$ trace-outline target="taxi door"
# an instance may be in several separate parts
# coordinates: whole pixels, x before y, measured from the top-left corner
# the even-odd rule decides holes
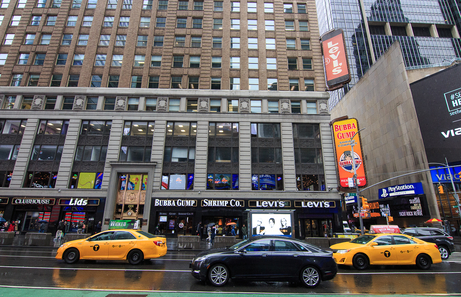
[[[397,252],[398,252],[399,263],[402,264],[414,264],[419,251],[419,247],[417,243],[409,238],[404,236],[398,235],[394,235],[394,240]]]
[[[82,243],[82,245],[78,247],[80,254],[80,259],[106,260],[108,256],[109,245],[111,241],[111,238],[114,232],[112,231],[106,231],[108,232],[101,233],[88,239]]]
[[[369,251],[368,255],[370,259],[370,265],[390,265],[397,264],[398,260],[398,254],[395,247],[392,236],[386,236],[381,236],[372,241],[372,242],[369,246],[368,251]]]
[[[137,239],[134,235],[127,231],[115,231],[114,234],[113,239],[110,244],[108,249],[109,251],[109,259],[116,260],[118,259],[123,260],[128,253],[136,244]]]

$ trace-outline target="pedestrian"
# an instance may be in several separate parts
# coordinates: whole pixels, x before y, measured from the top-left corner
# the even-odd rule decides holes
[[[77,224],[77,234],[82,234],[83,230],[83,223],[82,221],[78,221]]]
[[[12,221],[9,226],[7,230],[9,232],[13,232],[15,228],[15,224],[14,221]]]
[[[47,223],[43,222],[40,224],[39,233],[45,233],[46,231],[46,224]]]
[[[247,237],[247,228],[245,224],[244,223],[241,229],[243,238],[243,239],[247,239],[248,235]]]
[[[83,220],[82,225],[82,234],[85,233],[86,233],[87,227],[86,221],[85,223]]]
[[[97,233],[101,232],[102,227],[102,223],[100,220],[97,224],[95,230],[96,228],[95,233]],[[157,227],[158,229],[158,226]]]
[[[213,244],[215,236],[216,236],[216,227],[214,224],[211,228],[211,238],[210,243]]]
[[[55,237],[55,241],[59,242],[60,243],[62,239],[63,235],[63,232],[65,228],[64,221],[65,220],[60,220],[62,221],[59,221],[57,228],[56,236]]]
[[[207,242],[211,242],[211,227],[212,226],[208,225],[207,230],[207,235],[208,235],[206,240]]]
[[[236,236],[235,230],[235,226],[232,225],[231,230],[231,234],[232,236]]]
[[[64,233],[67,234],[69,232],[70,228],[71,222],[69,222],[65,220],[64,222],[65,224],[65,228]]]

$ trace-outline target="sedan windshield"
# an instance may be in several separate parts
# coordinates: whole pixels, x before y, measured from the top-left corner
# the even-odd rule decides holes
[[[351,241],[351,243],[362,244],[366,244],[376,237],[373,235],[363,235]]]
[[[247,240],[242,240],[244,241],[239,242],[234,245],[228,248],[231,250],[235,250],[238,249],[243,246],[247,244],[249,242],[248,238]]]

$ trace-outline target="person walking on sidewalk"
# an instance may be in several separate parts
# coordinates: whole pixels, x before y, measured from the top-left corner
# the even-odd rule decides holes
[[[212,244],[214,243],[214,239],[216,235],[216,227],[214,224],[211,228],[211,238],[210,243]]]
[[[57,230],[55,240],[57,243],[59,240],[59,244],[61,242],[65,228],[64,220],[62,220],[58,223]]]

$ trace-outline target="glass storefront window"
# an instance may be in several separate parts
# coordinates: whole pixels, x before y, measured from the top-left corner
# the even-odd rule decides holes
[[[103,178],[103,173],[101,172],[73,172],[72,175],[70,184],[70,188],[73,189],[77,188],[82,189],[101,189],[102,182]]]

